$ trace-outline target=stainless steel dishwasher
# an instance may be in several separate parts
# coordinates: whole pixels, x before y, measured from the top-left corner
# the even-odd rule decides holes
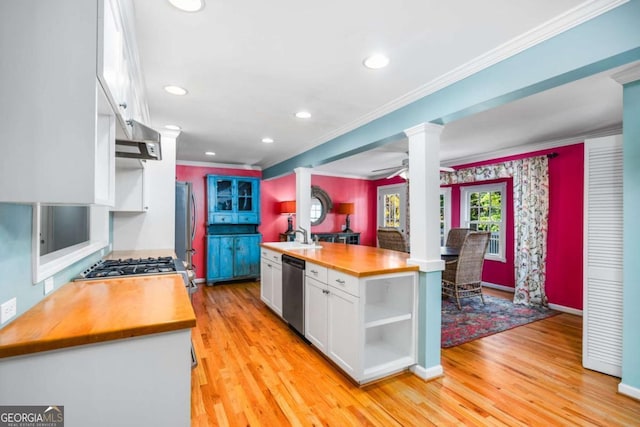
[[[289,325],[303,337],[305,332],[304,323],[304,288],[305,266],[305,261],[300,259],[283,254],[282,257],[283,314],[283,318],[287,321]]]

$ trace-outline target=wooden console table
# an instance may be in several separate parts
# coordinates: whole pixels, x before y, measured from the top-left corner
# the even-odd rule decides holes
[[[310,238],[314,239],[317,235],[318,240],[322,241],[338,243],[355,244],[357,245],[360,244],[360,233],[346,233],[342,232],[326,233],[322,232],[320,233],[312,233]],[[293,234],[280,233],[280,241],[291,241],[295,240],[295,235]]]

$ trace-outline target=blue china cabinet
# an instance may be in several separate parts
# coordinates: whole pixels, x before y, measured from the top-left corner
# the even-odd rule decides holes
[[[261,235],[256,231],[260,221],[260,207],[259,186],[260,182],[258,178],[214,175],[207,175],[207,284],[213,284],[219,281],[260,277],[260,254],[259,245],[261,241]]]

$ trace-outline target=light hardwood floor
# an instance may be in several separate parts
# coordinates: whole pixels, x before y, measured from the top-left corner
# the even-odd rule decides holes
[[[581,365],[581,317],[563,314],[442,351],[443,377],[426,382],[408,372],[361,388],[357,387],[309,345],[300,339],[259,300],[259,281],[202,287],[194,296],[198,324],[192,331],[199,364],[192,372],[192,426],[360,426],[424,426],[435,425],[552,426],[563,425],[640,426],[640,402],[616,393],[619,379],[584,369]],[[501,293],[488,290],[493,296]]]

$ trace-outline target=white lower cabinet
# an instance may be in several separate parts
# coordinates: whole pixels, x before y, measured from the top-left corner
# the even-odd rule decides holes
[[[403,370],[416,363],[417,273],[407,272],[358,278],[332,269],[307,263],[305,283],[305,336],[315,347],[326,355],[346,373],[359,383],[365,383]]]
[[[282,316],[282,275],[281,256],[278,252],[269,250],[261,247],[261,300],[280,316]]]
[[[328,293],[329,295],[328,285],[308,276],[305,279],[305,337],[317,348],[324,353],[327,353],[328,325]]]
[[[349,375],[357,380],[361,380],[360,357],[362,351],[360,327],[360,299],[356,297],[331,286],[329,286],[328,305],[328,344],[327,348],[329,357],[345,371]]]

